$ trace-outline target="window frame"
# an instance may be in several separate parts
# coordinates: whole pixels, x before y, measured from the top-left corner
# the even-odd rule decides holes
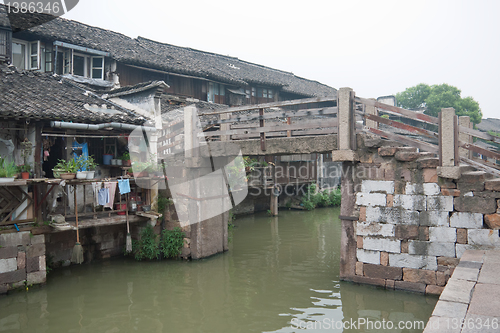
[[[99,79],[104,80],[104,74],[105,64],[105,60],[103,56],[90,56],[90,69],[89,78],[95,79]],[[94,67],[94,59],[100,59],[102,60],[101,65],[103,67]],[[94,77],[94,70],[96,69],[100,69],[101,71],[101,77],[98,78]]]
[[[4,40],[5,44],[3,45],[5,48],[5,52],[4,54],[0,54],[0,59],[9,63],[12,61],[12,31],[8,29],[4,29],[0,28],[0,32],[1,34],[5,34],[5,38]]]
[[[12,40],[11,55],[11,62],[13,65],[14,59],[14,49],[13,45],[16,44],[24,45],[24,68],[20,68],[27,71],[29,67],[28,56],[28,50],[30,46],[30,44],[29,42],[13,38]]]
[[[40,40],[32,42],[29,42],[29,54],[27,54],[29,67],[29,70],[40,70],[41,68],[41,44]],[[33,45],[36,45],[36,53],[34,54],[32,53],[32,49]],[[32,66],[33,60],[33,58],[36,58],[36,66],[34,67]]]

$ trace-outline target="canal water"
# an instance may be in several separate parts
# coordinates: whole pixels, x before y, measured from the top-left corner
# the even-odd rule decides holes
[[[421,332],[423,328],[407,330],[417,321],[427,322],[438,298],[408,292],[383,290],[375,287],[339,282],[340,225],[338,208],[322,208],[310,212],[300,211],[280,211],[279,217],[270,217],[265,214],[236,218],[229,252],[202,260],[189,262],[177,261],[139,262],[123,258],[58,269],[49,274],[47,285],[0,297],[0,332],[84,332],[88,333],[155,332],[215,332],[219,333],[256,332],[407,332]],[[396,329],[401,321],[404,329]]]

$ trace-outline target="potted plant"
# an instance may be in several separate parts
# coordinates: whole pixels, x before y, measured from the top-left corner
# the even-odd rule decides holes
[[[86,161],[87,177],[87,179],[94,179],[95,175],[95,171],[97,166],[97,164],[93,156],[89,155]]]
[[[20,165],[16,168],[18,168],[18,172],[22,173],[21,174],[22,179],[29,179],[29,175],[31,170],[31,166],[28,164],[22,164],[24,165]]]
[[[77,171],[79,167],[75,159],[72,158],[67,161],[61,159],[56,165],[53,171],[57,169],[58,170],[60,171],[59,176],[62,179],[67,179],[65,180],[74,179]]]
[[[125,152],[122,156],[121,158],[122,162],[123,167],[124,166],[129,166],[127,167],[131,166],[130,156],[129,152]]]
[[[17,166],[15,165],[14,161],[8,162],[7,159],[0,157],[0,182],[10,182],[14,181],[15,176],[18,172]]]

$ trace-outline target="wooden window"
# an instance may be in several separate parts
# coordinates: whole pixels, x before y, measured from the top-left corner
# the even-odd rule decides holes
[[[257,88],[253,87],[251,89],[251,95],[252,97],[256,97],[256,89]]]
[[[43,54],[44,56],[44,62],[43,60],[44,66],[44,71],[47,72],[52,72],[53,70],[53,49],[52,44],[48,43],[46,43]]]
[[[274,95],[273,97],[273,91],[274,90],[270,89],[268,91],[268,97],[269,99],[273,99]]]
[[[91,62],[92,66],[91,73],[91,77],[94,79],[104,79],[104,58],[102,57],[91,57]]]
[[[40,69],[40,60],[41,48],[40,41],[35,41],[37,42],[31,42],[30,45],[30,70],[36,70]]]
[[[27,69],[28,65],[27,54],[28,45],[26,42],[18,41],[17,40],[12,42],[12,63],[16,68],[21,69]]]
[[[11,59],[11,47],[12,43],[11,38],[11,32],[9,31],[0,29],[0,60],[10,61]]]

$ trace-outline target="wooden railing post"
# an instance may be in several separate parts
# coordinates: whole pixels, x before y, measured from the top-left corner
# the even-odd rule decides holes
[[[263,132],[261,133],[260,134],[260,140],[261,150],[264,151],[266,150],[265,133]],[[265,122],[264,119],[260,119],[259,122],[260,127],[264,127],[265,126]],[[265,109],[261,108],[259,110],[259,116],[264,116],[264,110]]]
[[[459,119],[459,125],[465,127],[469,128],[473,128],[473,124],[470,120],[470,116],[460,116]],[[473,137],[470,135],[463,133],[459,133],[459,140],[463,142],[468,144],[472,144],[473,142]],[[472,158],[472,151],[469,150],[464,148],[460,148],[459,153],[460,157],[471,158]]]
[[[461,175],[459,164],[460,159],[459,155],[458,134],[458,118],[455,114],[455,110],[452,108],[443,108],[439,115],[439,159],[440,165],[437,169],[438,176],[453,179],[459,179]]]
[[[354,107],[355,101],[355,92],[350,88],[340,88],[338,92],[338,98],[337,102],[338,108],[338,124],[337,147],[338,150],[332,151],[332,157],[333,161],[356,161],[359,160],[355,151],[357,148],[356,140],[355,121]]]

